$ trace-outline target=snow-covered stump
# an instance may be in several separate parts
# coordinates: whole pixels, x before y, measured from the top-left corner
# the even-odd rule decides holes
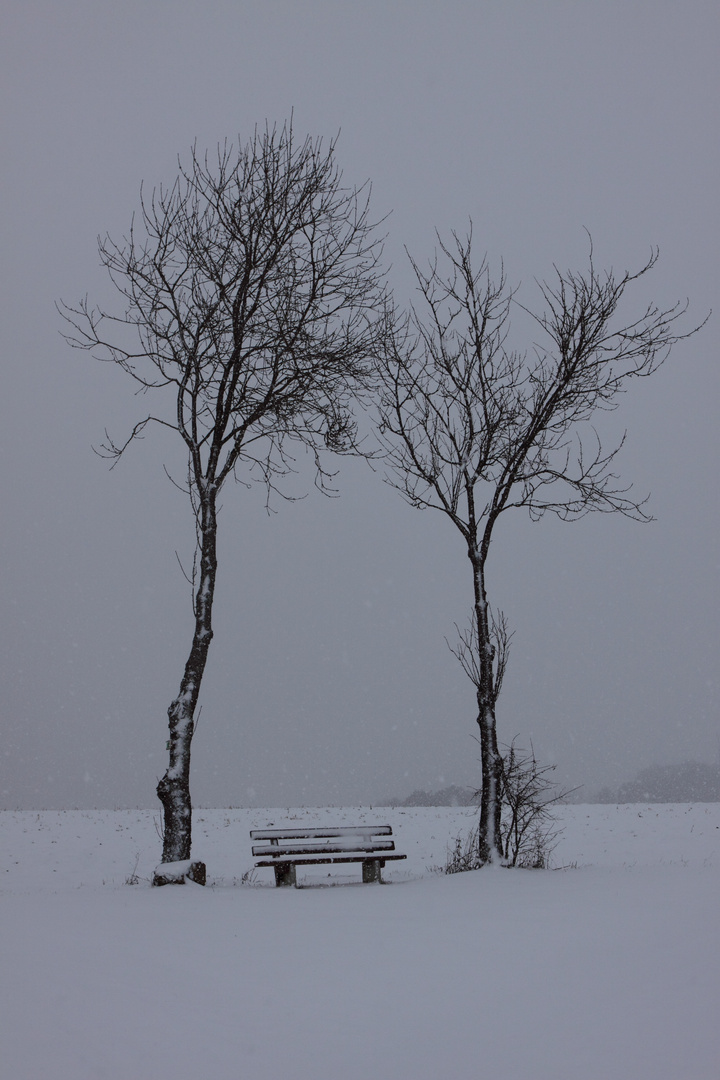
[[[206,884],[206,867],[203,862],[195,860],[185,860],[159,864],[155,869],[152,881],[152,886],[161,886],[169,884],[184,884],[188,880],[203,886]]]

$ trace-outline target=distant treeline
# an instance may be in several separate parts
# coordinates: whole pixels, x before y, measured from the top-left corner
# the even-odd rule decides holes
[[[634,779],[622,784],[616,789],[605,787],[597,795],[595,801],[599,803],[624,803],[647,802],[667,803],[682,802],[720,802],[720,765],[711,765],[694,762],[686,762],[674,765],[653,766],[640,771]]]
[[[685,762],[680,764],[653,766],[640,771],[635,778],[615,788],[605,787],[590,799],[580,790],[569,797],[568,802],[591,802],[608,804],[645,802],[654,803],[720,802],[720,764],[711,765],[695,762]],[[379,805],[404,807],[441,806],[472,806],[478,804],[478,793],[467,787],[451,785],[438,790],[429,791],[418,789],[405,799],[389,798]]]
[[[479,801],[479,794],[470,788],[452,785],[435,791],[430,792],[423,790],[415,790],[405,800],[389,799],[383,804],[388,806],[411,807],[434,806],[468,806],[477,805]]]

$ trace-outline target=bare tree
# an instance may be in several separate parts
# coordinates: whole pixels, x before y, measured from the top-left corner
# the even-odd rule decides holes
[[[392,326],[383,344],[379,429],[388,467],[387,479],[414,507],[440,509],[460,532],[472,570],[473,600],[471,623],[454,650],[476,689],[481,750],[482,782],[479,845],[481,862],[502,858],[501,819],[503,764],[496,735],[496,704],[506,666],[510,636],[502,612],[492,613],[486,591],[486,566],[496,522],[509,509],[525,508],[536,521],[548,512],[572,521],[592,511],[620,514],[648,521],[644,500],[637,500],[612,470],[621,444],[605,447],[590,422],[597,411],[613,409],[631,379],[653,374],[682,335],[675,328],[687,305],[662,310],[652,304],[628,319],[620,311],[626,292],[655,266],[657,252],[635,273],[597,272],[591,248],[588,269],[583,273],[555,271],[553,281],[540,283],[541,313],[527,312],[539,335],[529,352],[512,351],[507,343],[515,297],[503,271],[493,280],[486,259],[475,270],[471,260],[472,232],[464,240],[455,233],[448,244],[439,239],[439,250],[426,271],[411,259],[421,297],[400,334]]]
[[[335,159],[335,145],[309,139],[296,144],[291,125],[258,132],[247,145],[220,147],[212,158],[193,149],[188,167],[181,165],[174,184],[141,198],[141,212],[121,244],[106,238],[99,242],[100,257],[122,298],[123,312],[115,315],[83,303],[60,308],[72,327],[70,343],[120,367],[145,391],[155,394],[157,409],[141,418],[121,445],[108,438],[102,450],[115,461],[153,423],[173,430],[183,440],[188,460],[187,485],[196,521],[197,545],[193,583],[194,633],[178,694],[169,707],[169,764],[156,789],[164,810],[163,863],[191,858],[190,755],[198,696],[210,646],[217,570],[216,548],[218,496],[226,480],[260,481],[271,491],[293,469],[292,444],[302,444],[314,456],[317,486],[328,491],[322,451],[350,452],[357,442],[351,402],[367,383],[376,334],[385,306],[380,239],[368,212],[369,189],[345,189]]]
[[[503,860],[507,866],[529,868],[547,868],[553,851],[563,831],[554,815],[554,808],[565,800],[578,789],[558,789],[551,777],[556,765],[543,766],[537,761],[532,743],[529,752],[518,748],[514,738],[503,754],[503,770],[500,800],[503,808],[501,834]]]
[[[551,776],[557,766],[543,766],[537,761],[532,744],[529,752],[518,748],[514,738],[503,755],[501,784],[498,789],[498,800],[502,808],[500,840],[503,865],[512,867],[544,869],[549,867],[552,854],[563,832],[554,812],[555,808],[577,789],[558,789]],[[488,860],[480,856],[479,823],[468,832],[455,837],[442,870],[450,874],[478,869]]]

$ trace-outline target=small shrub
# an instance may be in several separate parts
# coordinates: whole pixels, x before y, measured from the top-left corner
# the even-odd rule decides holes
[[[454,839],[453,846],[448,848],[446,863],[441,869],[446,874],[453,874],[478,869],[482,866],[479,856],[478,826],[468,832],[465,836],[459,835]]]
[[[571,790],[558,791],[550,776],[556,766],[543,766],[538,763],[531,744],[530,752],[517,748],[514,739],[503,756],[503,777],[499,796],[502,802],[501,833],[503,865],[528,869],[549,869],[552,854],[562,833],[552,809],[570,794]],[[478,825],[464,835],[458,835],[448,849],[447,858],[442,872],[449,874],[478,869],[484,865],[480,857]]]
[[[140,881],[137,871],[139,860],[139,853],[136,853],[135,861],[133,869],[125,880],[125,885],[138,885]]]
[[[503,756],[503,776],[500,796],[502,804],[501,836],[505,865],[527,868],[548,868],[551,856],[563,831],[557,825],[553,808],[571,794],[571,790],[564,789],[559,791],[550,776],[557,766],[543,766],[538,763],[532,745],[529,752],[517,748],[514,739]]]

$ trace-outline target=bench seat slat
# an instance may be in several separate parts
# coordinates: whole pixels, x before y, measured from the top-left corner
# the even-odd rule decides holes
[[[276,867],[289,864],[294,864],[299,866],[306,865],[376,861],[382,862],[393,860],[402,860],[406,858],[406,854],[392,853],[382,853],[375,856],[369,855],[343,855],[323,857],[303,858],[282,858],[275,860],[265,860],[257,862],[257,867]]]

